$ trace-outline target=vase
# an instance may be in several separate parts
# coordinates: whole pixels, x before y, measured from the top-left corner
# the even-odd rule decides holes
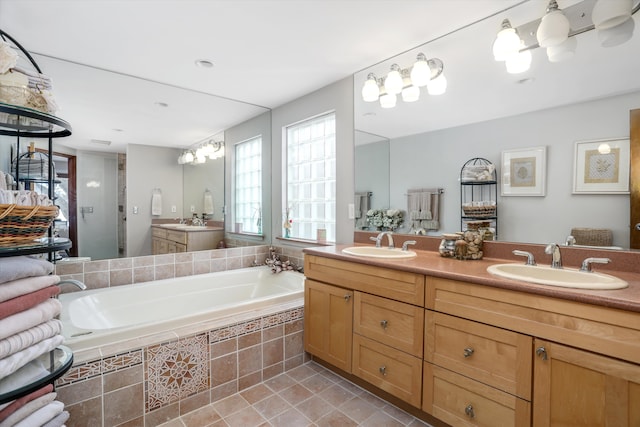
[[[289,228],[285,228],[285,233],[284,237],[286,238],[290,238],[290,230]]]

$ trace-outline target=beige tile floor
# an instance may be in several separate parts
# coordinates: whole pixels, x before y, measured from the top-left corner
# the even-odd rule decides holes
[[[304,427],[308,426],[321,427],[328,426],[337,427],[366,426],[379,427],[429,427],[429,425],[340,377],[313,361],[272,378],[262,383],[163,424],[162,427]]]

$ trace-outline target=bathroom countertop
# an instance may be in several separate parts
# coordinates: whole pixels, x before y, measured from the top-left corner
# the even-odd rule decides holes
[[[592,304],[629,311],[640,312],[640,274],[631,272],[622,272],[594,269],[620,278],[630,283],[627,288],[616,290],[586,290],[536,284],[500,278],[492,275],[486,271],[488,266],[500,263],[515,263],[519,262],[512,259],[486,258],[479,260],[468,260],[464,261],[442,257],[437,251],[414,250],[418,256],[408,259],[386,259],[354,256],[341,253],[342,249],[353,246],[367,246],[359,244],[352,244],[303,249],[304,254],[321,256],[329,258],[417,273],[435,277],[463,281],[500,288]]]
[[[189,228],[182,228],[164,224],[152,224],[151,227],[161,228],[166,230],[179,231],[191,232],[212,231],[222,231],[224,227],[214,226],[189,226]]]

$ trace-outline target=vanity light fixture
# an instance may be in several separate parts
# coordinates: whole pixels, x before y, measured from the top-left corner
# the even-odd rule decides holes
[[[185,164],[200,164],[205,163],[207,159],[213,160],[224,156],[224,141],[217,141],[209,140],[200,144],[195,150],[191,149],[184,150],[178,158],[178,164],[184,165]]]
[[[506,62],[508,73],[527,71],[526,62],[530,63],[531,51],[539,47],[545,47],[549,62],[558,62],[566,60],[574,55],[577,45],[576,35],[596,29],[601,47],[610,47],[619,45],[631,39],[635,26],[633,16],[640,8],[640,0],[583,0],[561,10],[556,0],[550,0],[544,16],[540,19],[529,22],[513,28],[508,19],[504,19],[493,45],[494,60]],[[519,48],[514,52],[514,46],[517,40]]]
[[[369,73],[362,87],[362,97],[365,102],[372,102],[379,101],[381,108],[394,108],[397,103],[397,94],[401,95],[403,101],[408,103],[418,101],[420,97],[420,88],[426,86],[429,95],[440,95],[446,91],[447,83],[443,73],[444,63],[438,58],[428,59],[423,53],[419,53],[414,64],[408,68],[402,69],[399,65],[394,63],[385,78],[377,78],[374,73]]]

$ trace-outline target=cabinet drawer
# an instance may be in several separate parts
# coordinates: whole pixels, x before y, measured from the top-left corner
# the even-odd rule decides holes
[[[152,227],[152,237],[156,237],[164,239],[166,239],[167,231],[167,230],[155,227]]]
[[[425,276],[421,274],[351,262],[309,255],[305,255],[305,275],[310,278],[356,290],[419,306],[424,306]]]
[[[422,360],[405,353],[356,334],[353,334],[353,352],[352,373],[375,386],[419,408],[421,403],[421,380]]]
[[[354,320],[354,332],[413,355],[422,358],[423,342],[424,309],[419,307],[355,291]]]
[[[427,311],[425,323],[425,360],[474,379],[527,400],[531,400],[531,381],[533,345],[531,337],[526,335],[439,313]]]
[[[437,366],[424,362],[424,381],[423,410],[441,420],[453,426],[485,426],[489,427],[510,426],[531,426],[531,404],[527,401]]]
[[[166,238],[177,243],[185,244],[186,246],[187,242],[187,233],[183,231],[181,231],[167,230],[167,234]]]

